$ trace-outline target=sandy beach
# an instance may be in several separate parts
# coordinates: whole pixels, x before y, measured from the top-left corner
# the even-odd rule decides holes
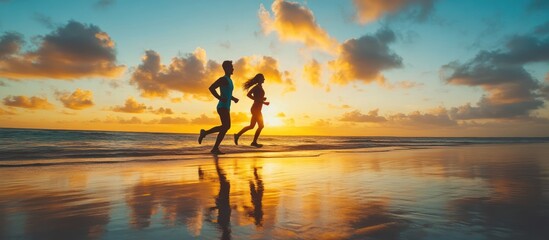
[[[378,151],[367,149],[315,152],[302,152],[290,157],[278,157],[263,153],[222,155],[218,158],[206,155],[200,160],[177,160],[160,162],[62,165],[57,166],[0,168],[0,238],[5,239],[267,239],[546,239],[549,233],[545,225],[549,220],[549,161],[549,144],[507,144],[473,145],[402,150]]]

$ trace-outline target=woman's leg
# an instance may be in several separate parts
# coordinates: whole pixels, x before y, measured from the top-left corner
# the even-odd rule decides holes
[[[236,134],[234,136],[234,141],[236,145],[238,145],[238,141],[239,137],[247,131],[254,128],[257,121],[257,119],[256,114],[253,114],[252,112],[252,117],[249,126],[246,126]]]
[[[264,127],[264,125],[262,113],[260,113],[258,114],[257,115],[258,129],[256,130],[252,144],[253,145],[258,145],[257,142],[257,140],[261,132]]]

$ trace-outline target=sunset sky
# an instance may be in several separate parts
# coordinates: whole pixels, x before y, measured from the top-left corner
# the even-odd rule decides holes
[[[386,1],[364,0],[253,1],[247,0],[223,1],[163,1],[97,0],[80,1],[0,0],[0,127],[198,133],[201,128],[208,128],[219,124],[215,100],[208,91],[210,84],[223,74],[221,62],[232,59],[234,67],[235,96],[242,100],[231,107],[233,126],[229,133],[236,132],[249,121],[251,101],[241,87],[243,82],[258,73],[264,73],[266,97],[272,104],[264,107],[265,125],[264,134],[289,135],[438,136],[549,136],[549,0],[486,0],[472,1],[428,0],[398,0]]]

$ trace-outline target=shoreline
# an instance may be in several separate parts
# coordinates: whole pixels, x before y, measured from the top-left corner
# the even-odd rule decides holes
[[[549,220],[549,215],[545,210],[549,205],[546,198],[548,166],[545,158],[549,153],[549,143],[533,144],[467,145],[381,151],[377,149],[324,150],[318,156],[270,156],[266,154],[230,154],[217,157],[205,154],[202,158],[156,162],[129,162],[109,164],[81,164],[38,167],[0,168],[0,172],[5,180],[0,183],[0,219],[4,224],[0,231],[0,238],[25,238],[57,236],[62,233],[75,239],[99,238],[103,239],[173,237],[189,239],[218,239],[224,235],[231,235],[235,239],[317,239],[328,236],[338,239],[407,239],[423,236],[430,239],[483,239],[494,234],[523,239],[536,239],[540,236],[546,236],[547,232],[540,224]]]
[[[308,150],[295,150],[291,151],[283,150],[274,151],[264,150],[257,150],[247,151],[243,150],[235,152],[227,152],[217,157],[224,158],[230,159],[239,158],[245,159],[250,158],[281,158],[304,157],[312,158],[331,153],[364,153],[385,152],[409,150],[462,147],[467,146],[478,146],[509,145],[520,145],[547,144],[543,142],[539,143],[520,143],[472,143],[452,144],[430,145],[398,146],[382,146],[339,148],[331,148]],[[49,159],[8,160],[0,161],[0,169],[5,168],[45,167],[52,166],[75,165],[96,165],[132,163],[147,163],[162,162],[199,160],[213,157],[213,154],[206,152],[204,153],[195,153],[174,155],[144,156],[116,157],[94,158],[85,157],[73,158]]]

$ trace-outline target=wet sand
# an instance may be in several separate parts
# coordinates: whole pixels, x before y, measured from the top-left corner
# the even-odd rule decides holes
[[[549,239],[549,203],[549,144],[495,144],[384,151],[360,150],[292,153],[291,157],[279,157],[261,153],[214,156],[206,156],[202,159],[161,162],[65,165],[41,167],[0,168],[0,239],[7,239]]]

